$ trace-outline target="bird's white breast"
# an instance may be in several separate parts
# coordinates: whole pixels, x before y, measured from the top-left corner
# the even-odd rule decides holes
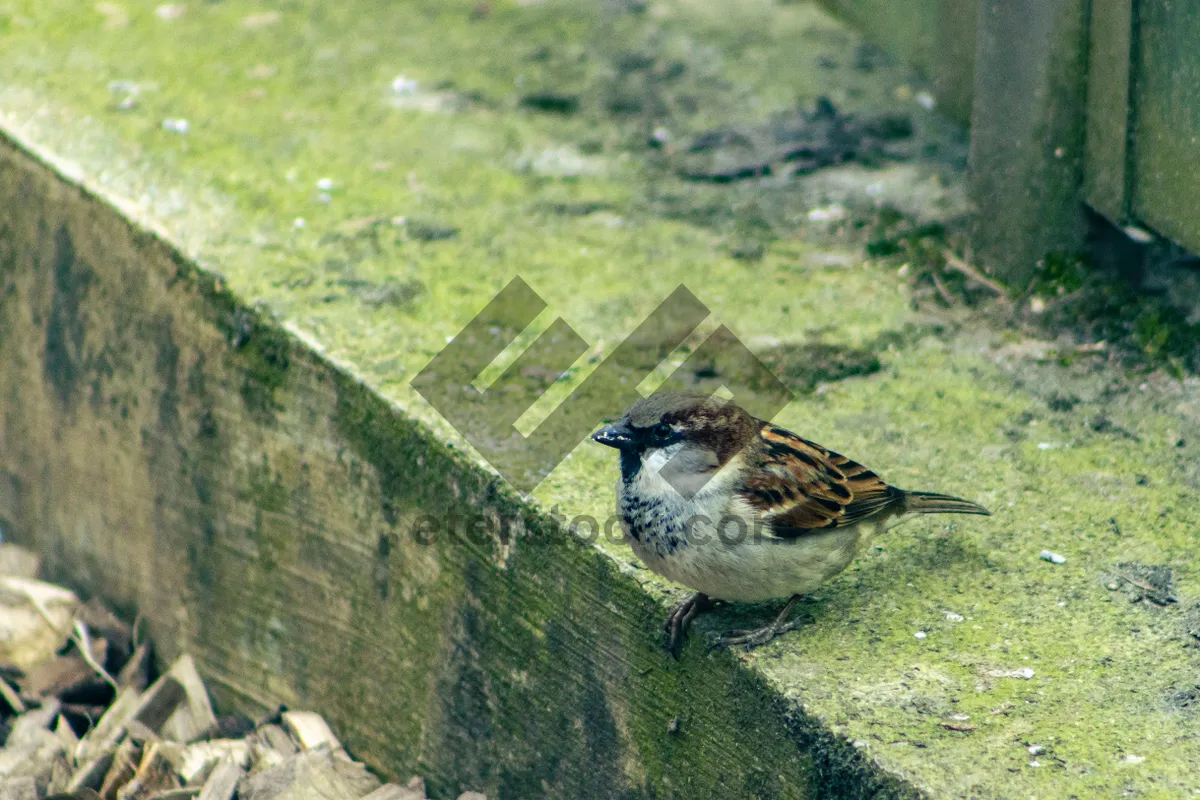
[[[877,528],[873,523],[810,533],[794,539],[784,540],[771,536],[766,521],[731,491],[741,465],[738,456],[710,477],[691,497],[681,491],[659,473],[675,452],[670,447],[647,454],[637,475],[617,483],[617,507],[628,543],[645,564],[656,573],[716,599],[758,602],[810,592],[845,568]]]

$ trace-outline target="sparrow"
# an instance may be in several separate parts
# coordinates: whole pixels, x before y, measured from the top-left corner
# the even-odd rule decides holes
[[[668,651],[678,658],[689,623],[718,600],[755,603],[789,598],[773,622],[756,630],[729,632],[712,645],[756,647],[800,625],[787,619],[799,599],[845,569],[875,535],[919,514],[949,513],[991,515],[987,508],[946,494],[902,490],[886,483],[874,472],[848,458],[752,415],[738,405],[701,394],[664,391],[633,404],[620,420],[593,433],[594,441],[619,450],[620,478],[616,486],[616,504],[625,539],[649,569],[696,592],[673,609],[667,620]]]

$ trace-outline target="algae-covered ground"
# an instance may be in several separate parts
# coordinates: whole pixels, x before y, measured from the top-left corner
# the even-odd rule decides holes
[[[995,517],[916,521],[894,531],[801,609],[811,624],[752,654],[705,654],[704,638],[773,612],[762,608],[726,609],[700,620],[684,660],[741,658],[789,702],[852,743],[880,768],[938,797],[1168,797],[1200,793],[1200,594],[1196,547],[1200,387],[1194,379],[1119,371],[1099,351],[1006,331],[967,311],[916,311],[902,264],[865,259],[856,229],[886,204],[916,219],[951,220],[963,213],[960,141],[922,107],[933,101],[912,78],[810,4],[737,1],[473,2],[99,3],[9,0],[0,5],[0,124],[173,239],[247,300],[260,301],[300,334],[456,444],[466,446],[407,383],[513,276],[522,276],[549,305],[534,327],[564,318],[591,347],[570,378],[547,397],[546,408],[682,282],[739,337],[771,363],[798,395],[776,421],[871,466],[900,487],[951,492],[985,504]],[[850,111],[909,113],[918,128],[913,160],[884,157],[814,173],[725,183],[685,181],[674,160],[687,138],[713,128],[752,128],[821,96]],[[565,516],[609,516],[616,465],[611,453],[584,443],[537,488],[535,501]],[[645,572],[622,544],[596,543],[665,603],[683,594]]]

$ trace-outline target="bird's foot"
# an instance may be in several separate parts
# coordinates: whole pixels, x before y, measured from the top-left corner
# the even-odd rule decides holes
[[[805,624],[805,620],[797,620],[787,621],[790,612],[799,599],[798,595],[791,598],[772,623],[761,628],[749,630],[736,630],[719,637],[709,646],[708,651],[733,647],[743,647],[748,650],[765,644],[782,634],[797,629]]]
[[[696,593],[675,607],[669,615],[666,623],[667,643],[666,649],[674,658],[679,659],[688,626],[697,615],[711,609],[715,605],[707,595]]]
[[[801,620],[796,620],[780,625],[771,624],[758,629],[750,630],[735,630],[717,638],[709,647],[709,651],[738,646],[743,647],[748,650],[764,645],[783,633],[795,630],[805,623]]]

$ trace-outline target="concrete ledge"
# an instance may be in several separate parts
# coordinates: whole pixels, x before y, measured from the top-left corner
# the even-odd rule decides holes
[[[889,787],[885,796],[908,795],[804,716],[790,711],[754,676],[727,659],[666,669],[657,628],[661,610],[611,559],[576,541],[408,417],[263,315],[240,304],[218,279],[5,140],[0,145],[1,254],[0,351],[5,535],[40,549],[49,575],[142,613],[164,660],[193,651],[227,707],[314,706],[323,710],[350,748],[389,775],[420,769],[440,797],[474,786],[494,796],[825,796],[823,787]],[[412,530],[420,515],[459,522],[425,544]],[[677,716],[687,720],[677,735],[668,731]]]
[[[160,19],[153,4],[126,5],[124,21],[30,1],[10,15],[0,65],[0,122],[7,130],[0,173],[0,517],[62,576],[146,613],[167,655],[203,639],[199,662],[231,706],[286,702],[319,706],[348,745],[388,773],[421,769],[438,795],[481,786],[497,796],[992,797],[1193,796],[1198,752],[1195,535],[1200,396],[1194,383],[1116,372],[1094,358],[990,328],[976,316],[915,314],[903,276],[868,262],[812,210],[838,202],[852,221],[869,218],[879,197],[935,219],[954,213],[963,182],[928,163],[844,168],[798,180],[703,187],[680,180],[645,148],[645,117],[624,117],[633,87],[670,110],[671,134],[756,121],[825,90],[873,109],[904,82],[895,72],[861,77],[812,69],[825,47],[855,48],[855,37],[809,6],[749,2],[715,19],[706,4],[664,3],[640,11],[568,4],[396,4],[295,7],[272,17],[239,0],[189,6],[184,18]],[[811,624],[750,656],[704,655],[703,638],[762,617],[770,609],[731,608],[704,619],[678,664],[658,650],[662,608],[680,593],[634,566],[627,548],[576,541],[546,522],[548,513],[608,515],[615,464],[600,448],[581,447],[521,503],[406,386],[413,373],[518,272],[601,354],[684,280],[744,340],[780,359],[781,372],[805,393],[777,421],[871,465],[900,486],[960,493],[998,511],[989,521],[926,520],[897,530],[804,607]],[[409,534],[417,514],[451,515],[467,507],[475,520],[518,520],[523,536],[418,544]],[[1176,603],[1158,607],[1123,577],[1154,566],[1172,570]],[[633,44],[666,65],[654,80],[611,71]],[[530,107],[521,98],[552,89],[580,97],[574,116]],[[458,234],[448,240],[389,225],[398,215]],[[390,83],[401,72],[425,89],[397,95]],[[144,86],[129,109],[123,91],[113,80]],[[657,90],[679,61],[683,85]],[[1039,560],[1041,548],[1065,555],[1065,565]]]

